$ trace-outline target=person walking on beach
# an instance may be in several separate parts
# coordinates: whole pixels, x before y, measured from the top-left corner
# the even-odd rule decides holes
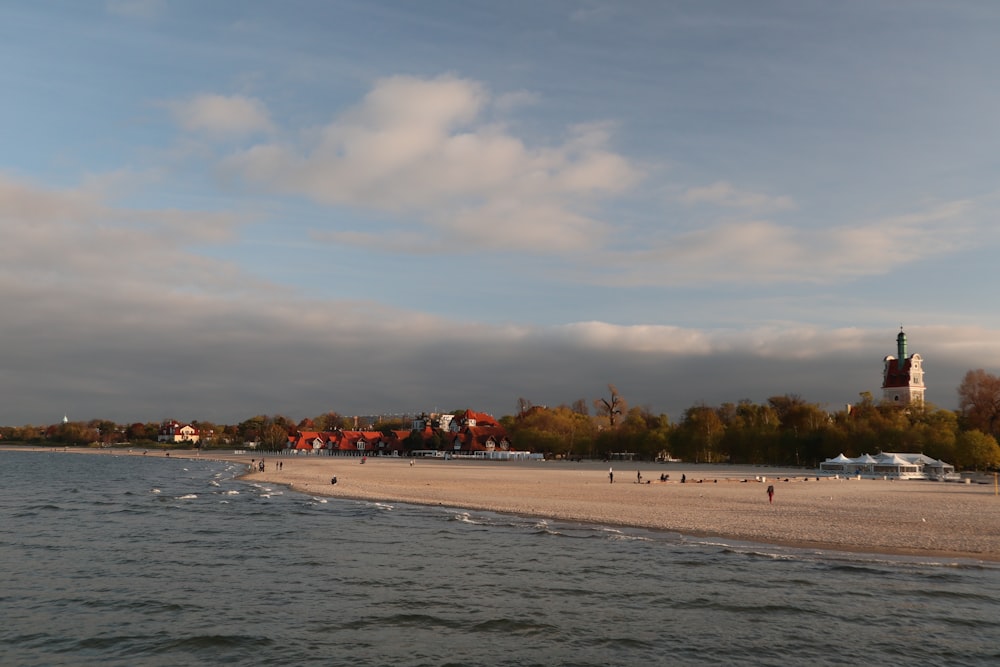
[[[637,483],[641,485],[642,481],[641,471],[637,471]]]
[[[613,467],[611,468],[609,468],[609,483],[612,483],[613,485]]]
[[[767,494],[769,499],[769,503],[773,504],[774,487],[773,485],[769,485],[767,489]]]

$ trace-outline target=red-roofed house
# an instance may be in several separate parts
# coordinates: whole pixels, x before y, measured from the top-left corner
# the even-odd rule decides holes
[[[467,427],[478,427],[501,428],[499,423],[491,415],[475,412],[471,410],[467,410],[453,417],[449,425],[450,432],[458,432]]]
[[[289,437],[289,448],[302,452],[324,453],[337,456],[399,456],[402,452],[402,443],[396,433],[384,434],[378,431],[337,430],[328,432],[300,431],[295,435]]]
[[[501,450],[506,451],[510,449],[510,440],[505,430],[492,416],[468,410],[456,416],[449,424],[450,440],[450,452],[454,454],[474,455]]]
[[[174,420],[167,420],[161,425],[157,439],[158,442],[178,443],[183,442],[188,442],[195,443],[199,442],[201,435],[199,430],[189,424],[182,424]]]

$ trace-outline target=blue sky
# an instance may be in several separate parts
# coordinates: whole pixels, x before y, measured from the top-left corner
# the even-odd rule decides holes
[[[9,3],[0,9],[0,129],[0,263],[2,424],[48,423],[61,418],[240,420],[265,411],[297,419],[331,410],[367,414],[467,408],[509,415],[520,396],[546,406],[595,399],[613,382],[630,403],[679,418],[686,407],[793,393],[835,409],[880,386],[881,358],[893,353],[900,324],[925,360],[928,401],[950,408],[965,370],[1000,366],[995,307],[1000,91],[994,83],[1000,8],[991,2],[473,2],[184,2],[168,0]]]

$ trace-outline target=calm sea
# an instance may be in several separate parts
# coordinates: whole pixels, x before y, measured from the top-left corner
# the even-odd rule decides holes
[[[592,665],[665,664],[692,665],[1000,665],[1000,566],[982,563],[807,551],[443,508],[323,499],[236,480],[237,466],[213,461],[0,451],[0,665]]]

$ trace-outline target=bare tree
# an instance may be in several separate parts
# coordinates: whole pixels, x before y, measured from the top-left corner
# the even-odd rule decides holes
[[[600,398],[594,400],[594,405],[598,416],[607,417],[609,421],[609,427],[614,428],[617,422],[617,418],[624,413],[627,408],[626,402],[620,395],[614,384],[609,384],[608,389],[610,394],[610,398]]]

